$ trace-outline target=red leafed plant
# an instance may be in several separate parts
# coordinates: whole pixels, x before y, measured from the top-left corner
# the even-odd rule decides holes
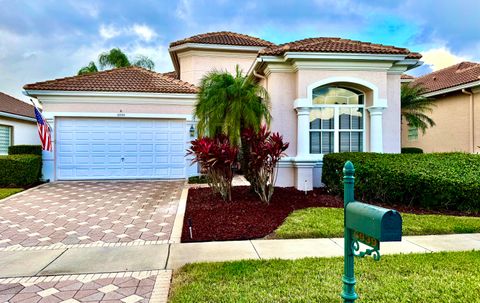
[[[191,163],[199,163],[206,174],[209,186],[213,189],[214,192],[220,193],[223,199],[226,200],[231,201],[231,192],[233,176],[233,168],[237,166],[238,164],[237,160],[238,148],[231,145],[229,140],[226,136],[220,135],[214,138],[203,137],[191,141],[191,147],[187,151],[187,155],[193,155],[194,157]]]
[[[286,155],[284,151],[288,148],[289,143],[283,141],[283,137],[278,133],[272,133],[267,130],[266,126],[262,126],[258,132],[256,132],[251,129],[244,130],[242,134],[243,141],[248,145],[247,149],[249,152],[247,174],[253,188],[260,198],[263,203],[269,203],[273,194],[277,175],[276,165],[281,158]]]

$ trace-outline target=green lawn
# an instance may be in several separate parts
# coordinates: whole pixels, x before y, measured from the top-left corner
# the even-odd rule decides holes
[[[308,258],[299,260],[269,260],[241,261],[221,263],[203,263],[186,265],[174,274],[170,303],[205,302],[246,302],[340,302],[341,280],[343,269],[343,258]],[[369,258],[356,260],[357,292],[360,298],[357,302],[459,302],[479,302],[480,286],[480,252],[467,252],[418,254],[384,256],[378,263]]]
[[[343,237],[343,209],[335,208],[309,208],[295,211],[287,217],[284,223],[276,230],[275,234],[276,238],[311,238],[334,237]],[[480,232],[480,218],[437,215],[418,215],[402,213],[403,225],[403,235],[419,235],[438,234],[469,233]]]
[[[0,188],[0,199],[2,199],[19,192],[23,191],[23,189],[21,188]]]

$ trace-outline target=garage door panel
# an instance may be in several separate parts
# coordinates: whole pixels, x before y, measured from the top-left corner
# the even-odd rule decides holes
[[[168,135],[170,136],[169,137],[170,141],[174,141],[178,142],[184,140],[184,134],[180,134],[180,133],[178,134],[172,133]]]
[[[108,144],[107,147],[108,152],[111,153],[121,153],[122,151],[122,145],[120,144]]]
[[[79,141],[80,140],[85,141],[89,141],[90,137],[90,132],[80,131],[76,131],[74,135],[75,136],[75,140]],[[72,131],[74,131],[73,129]]]
[[[57,128],[56,157],[57,179],[63,180],[74,179],[117,179],[140,178],[184,178],[186,169],[185,150],[185,145],[188,140],[186,127],[184,121],[179,120],[151,119],[110,119],[78,118],[57,118]]]

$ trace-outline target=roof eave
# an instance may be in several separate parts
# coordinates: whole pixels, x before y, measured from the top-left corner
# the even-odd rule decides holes
[[[227,50],[236,51],[257,52],[266,47],[267,46],[246,46],[238,45],[216,44],[196,43],[192,43],[188,42],[190,43],[186,43],[170,47],[168,52],[175,52],[187,49],[200,49],[217,50],[221,50],[225,51]]]
[[[471,82],[464,84],[458,85],[447,88],[434,91],[430,92],[424,94],[425,97],[431,97],[435,96],[449,93],[457,91],[464,89],[476,87],[480,87],[480,80],[478,80],[476,81]]]
[[[99,97],[103,96],[106,97],[120,97],[124,98],[133,97],[156,98],[163,98],[186,99],[195,99],[197,92],[187,93],[166,93],[144,92],[120,92],[98,91],[74,91],[52,90],[33,90],[25,89],[24,92],[25,95],[33,97],[54,96],[69,96],[94,97],[92,96]]]
[[[36,122],[36,119],[32,117],[29,117],[21,115],[11,113],[0,111],[0,115],[1,117],[5,117],[15,119],[22,120],[30,122]]]

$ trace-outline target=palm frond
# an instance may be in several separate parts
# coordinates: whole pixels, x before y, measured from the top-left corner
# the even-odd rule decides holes
[[[241,132],[243,128],[251,128],[258,130],[263,122],[269,124],[271,120],[270,109],[270,102],[266,90],[257,83],[243,75],[239,67],[237,65],[235,75],[230,74],[226,71],[221,71],[215,70],[208,73],[201,79],[199,87],[198,100],[194,109],[194,115],[198,120],[197,128],[200,135],[205,135],[214,136],[220,133],[227,135],[233,144],[239,144]]]
[[[425,113],[430,111],[430,114],[435,106],[434,99],[425,97],[425,89],[423,86],[419,85],[402,84],[401,91],[401,113],[403,118],[407,121],[408,125],[413,127],[420,128],[424,134],[427,128],[435,126],[435,122]]]
[[[77,75],[82,75],[91,73],[98,72],[98,69],[95,63],[96,62],[91,61],[88,65],[83,67],[78,71]]]

